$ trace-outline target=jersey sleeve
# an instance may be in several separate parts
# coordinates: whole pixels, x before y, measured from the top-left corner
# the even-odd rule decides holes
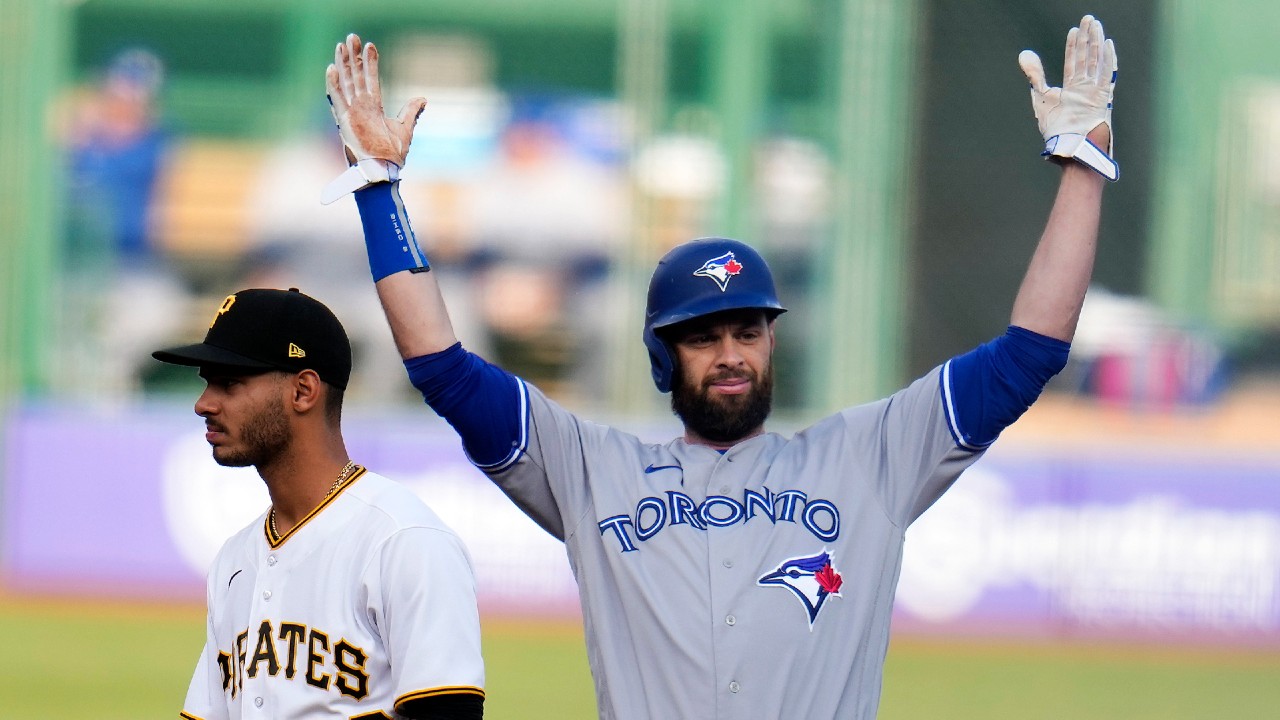
[[[212,615],[206,615],[206,641],[198,660],[190,683],[180,716],[186,720],[229,720],[229,714],[223,689],[224,678],[218,662],[218,650],[213,627]]]
[[[591,493],[588,481],[588,463],[605,458],[620,462],[627,457],[633,438],[605,426],[583,420],[548,398],[538,388],[521,383],[524,399],[521,405],[522,423],[527,429],[519,455],[499,472],[489,473],[495,483],[525,513],[559,540],[565,541],[590,507]]]
[[[453,534],[436,528],[412,527],[398,531],[387,540],[366,574],[370,611],[388,653],[397,712],[410,715],[415,704],[427,699],[453,695],[484,699],[484,672],[474,576],[470,561],[460,540]]]
[[[905,528],[931,506],[962,472],[981,456],[982,451],[958,446],[950,431],[943,405],[941,383],[943,366],[939,366],[886,399],[841,412],[851,449],[871,474],[886,515],[899,527]]]
[[[938,499],[966,468],[975,462],[1006,427],[1016,421],[1034,402],[1047,382],[1065,365],[1070,344],[1011,325],[1003,336],[948,361],[881,403],[845,412],[850,431],[880,463],[878,490],[890,518],[902,527],[911,523]],[[866,433],[867,427],[876,427],[876,432]]]

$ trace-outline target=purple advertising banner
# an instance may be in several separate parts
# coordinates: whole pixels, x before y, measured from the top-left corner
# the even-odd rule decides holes
[[[1096,455],[1030,453],[1026,447],[993,450],[909,530],[897,603],[899,627],[965,631],[1112,636],[1119,634],[1241,642],[1280,643],[1280,457],[1246,460],[1209,454],[1162,453],[1133,450]]]
[[[185,408],[163,407],[104,415],[82,410],[27,408],[12,416],[6,425],[1,568],[4,586],[21,591],[95,593],[134,597],[204,598],[203,576],[225,538],[261,516],[270,503],[263,482],[252,468],[222,468],[212,461],[202,421]],[[398,417],[363,418],[348,412],[345,435],[351,458],[414,489],[464,539],[474,559],[482,602],[505,612],[575,614],[578,595],[562,545],[525,517],[466,460],[455,433],[427,411]]]
[[[1134,636],[1280,645],[1280,453],[1244,458],[1204,451],[1159,452],[1132,448],[1087,454],[1084,448],[1043,448],[1009,442],[995,447],[908,531],[894,624],[902,631],[1050,636]],[[23,408],[6,423],[1,566],[4,586],[18,591],[107,593],[127,597],[203,598],[203,573],[224,539],[263,513],[269,502],[261,480],[252,469],[219,468],[211,459],[201,423],[186,407],[142,407],[113,414],[53,408]],[[412,488],[460,534],[472,552],[482,604],[495,612],[560,615],[577,613],[577,593],[562,545],[528,520],[467,462],[449,426],[423,412],[365,417],[352,412],[344,424],[352,458]]]

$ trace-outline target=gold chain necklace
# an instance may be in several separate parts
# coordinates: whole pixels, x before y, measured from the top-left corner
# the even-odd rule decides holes
[[[335,493],[340,485],[354,472],[357,466],[353,461],[349,461],[342,469],[333,483],[325,495],[325,500]],[[270,528],[274,536],[278,538],[281,536],[276,525],[276,514],[273,506],[270,512],[269,517],[269,522]]]

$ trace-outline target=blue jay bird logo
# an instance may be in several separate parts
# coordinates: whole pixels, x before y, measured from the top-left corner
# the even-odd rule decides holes
[[[743,270],[744,266],[737,261],[733,252],[728,252],[720,256],[707,261],[697,270],[692,275],[702,277],[708,277],[715,281],[722,292],[726,291],[729,280]]]
[[[759,578],[758,585],[762,587],[777,586],[785,588],[795,594],[806,609],[811,632],[818,614],[828,598],[833,595],[839,597],[842,577],[832,564],[832,556],[824,549],[821,553],[814,555],[792,558],[785,561],[775,570]]]

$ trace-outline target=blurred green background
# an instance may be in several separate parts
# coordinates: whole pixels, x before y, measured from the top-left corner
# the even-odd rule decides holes
[[[1059,78],[1064,32],[1088,11],[1102,18],[1121,49],[1115,141],[1125,179],[1109,189],[1096,277],[1098,288],[1140,302],[1169,326],[1204,336],[1230,360],[1239,380],[1273,377],[1280,360],[1274,129],[1280,64],[1267,31],[1279,10],[1263,0],[1234,0],[1213,6],[1178,1],[1086,2],[806,0],[786,3],[673,0],[441,2],[387,5],[324,1],[101,0],[32,3],[5,1],[5,97],[0,145],[12,169],[4,179],[0,388],[23,394],[111,395],[164,386],[134,349],[98,339],[103,322],[83,308],[132,265],[104,228],[111,209],[90,204],[78,153],[124,52],[141,49],[162,65],[145,109],[168,140],[147,210],[147,260],[177,284],[165,323],[196,334],[208,296],[221,297],[271,262],[297,266],[297,246],[317,205],[285,202],[306,181],[322,185],[334,158],[320,82],[335,43],[352,30],[381,43],[393,110],[412,92],[434,95],[410,163],[410,207],[441,266],[468,281],[516,267],[500,284],[538,312],[534,322],[476,302],[476,341],[572,403],[638,414],[659,410],[633,323],[652,261],[673,243],[705,233],[741,237],[760,246],[777,269],[784,299],[798,310],[785,322],[779,393],[783,411],[803,416],[881,395],[936,363],[998,333],[1055,189],[1055,173],[1037,158],[1038,138],[1015,55],[1026,46],[1041,52],[1052,79]],[[523,206],[476,196],[524,182],[536,187],[545,216],[519,221]],[[574,275],[537,294],[547,268],[529,269],[533,243]],[[500,161],[514,167],[539,151],[552,159],[524,174],[484,175]],[[88,350],[129,367],[111,372],[77,360]],[[559,145],[536,147],[528,127],[551,128]],[[598,178],[569,166],[589,155]]]

